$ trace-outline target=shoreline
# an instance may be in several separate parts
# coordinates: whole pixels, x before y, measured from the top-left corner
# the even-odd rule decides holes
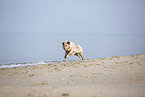
[[[145,54],[139,54],[141,55],[121,56],[108,57],[97,59],[89,59],[72,61],[60,62],[46,64],[29,66],[12,68],[0,69],[0,97],[55,97],[117,97],[141,97],[145,96]]]
[[[15,68],[19,67],[17,68],[21,67],[25,67],[39,65],[43,65],[47,64],[45,65],[53,63],[63,62],[65,61],[40,61],[28,62],[24,62],[26,61],[22,62],[18,63],[20,62],[13,63],[1,64],[0,65],[0,69],[10,69],[11,67],[11,69]],[[84,60],[90,60],[93,59],[91,60],[95,59],[97,60],[98,59],[108,58],[121,57],[126,57],[124,56],[114,56],[110,57],[106,57],[94,58],[88,58]],[[81,61],[81,59],[79,60],[66,60],[66,62],[79,61]],[[127,56],[132,56],[145,55],[145,54],[138,54],[134,55],[129,55]],[[14,67],[10,65],[16,65]],[[2,67],[1,68],[1,66],[2,66]],[[6,67],[5,68],[5,66],[6,66]]]

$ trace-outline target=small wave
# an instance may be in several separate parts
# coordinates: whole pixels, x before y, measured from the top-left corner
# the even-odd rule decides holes
[[[21,67],[28,66],[37,65],[44,64],[53,63],[51,62],[31,62],[27,63],[16,63],[8,64],[0,65],[0,69],[10,68]]]

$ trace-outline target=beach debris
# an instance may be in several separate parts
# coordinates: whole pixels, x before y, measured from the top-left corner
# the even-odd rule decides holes
[[[69,96],[69,93],[63,93],[62,96]]]

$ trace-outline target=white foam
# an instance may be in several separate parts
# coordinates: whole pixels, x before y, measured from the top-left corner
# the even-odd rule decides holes
[[[52,62],[46,62],[48,63],[44,62],[35,62],[33,63],[22,63],[12,64],[0,65],[0,69],[7,68],[12,68],[19,67],[30,66],[34,65],[47,64]]]

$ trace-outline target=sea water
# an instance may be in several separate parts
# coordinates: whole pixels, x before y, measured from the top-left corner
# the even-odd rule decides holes
[[[22,66],[33,65],[45,64],[50,63],[56,61],[62,61],[64,57],[64,51],[62,47],[62,42],[68,40],[72,41],[76,44],[77,44],[81,45],[84,51],[84,57],[85,59],[90,58],[100,58],[104,57],[121,56],[131,55],[140,54],[145,54],[145,35],[131,34],[104,34],[86,33],[88,34],[80,33],[73,34],[67,33],[59,33],[55,34],[45,33],[14,33],[12,34],[0,34],[0,69],[3,68],[10,68]],[[68,61],[73,60],[81,60],[81,59],[75,56],[71,56],[67,59]]]

